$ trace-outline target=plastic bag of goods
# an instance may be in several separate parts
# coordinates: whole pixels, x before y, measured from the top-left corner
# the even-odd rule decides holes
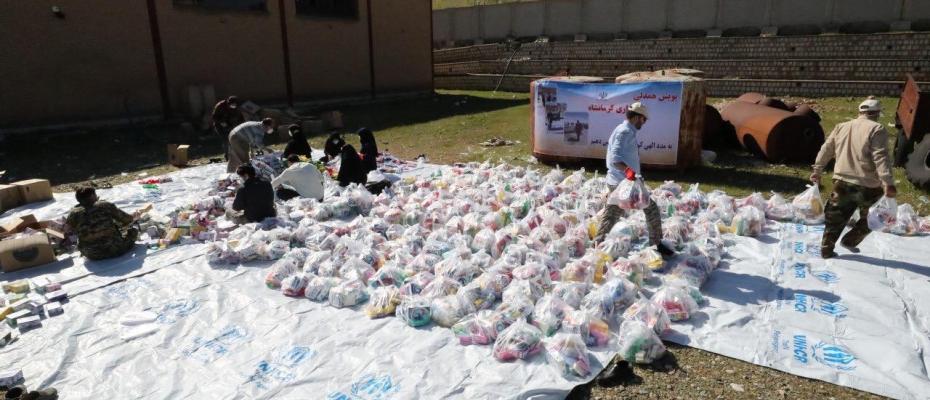
[[[481,274],[481,270],[476,267],[470,262],[457,257],[453,257],[442,261],[435,266],[435,274],[438,276],[442,276],[456,281],[463,285],[469,283],[477,276]]]
[[[334,307],[338,308],[349,307],[361,304],[368,300],[368,295],[365,284],[358,280],[353,279],[342,282],[337,286],[330,289],[329,296],[329,304]]]
[[[632,245],[630,237],[608,237],[598,244],[595,249],[608,255],[611,260],[615,260],[627,256],[632,248]]]
[[[922,234],[930,234],[930,216],[926,216],[928,217],[923,217],[919,218],[919,221],[918,232]]]
[[[658,187],[658,189],[670,192],[674,197],[680,196],[682,192],[682,187],[678,184],[673,181],[664,181],[664,183]]]
[[[637,262],[641,263],[647,267],[651,271],[659,271],[664,270],[665,262],[660,253],[653,247],[649,247],[640,251],[631,257],[631,260]]]
[[[629,307],[623,314],[623,319],[629,321],[638,321],[653,329],[658,335],[662,335],[671,329],[671,322],[664,308],[658,306],[648,299],[641,298]]]
[[[433,300],[431,306],[431,318],[437,325],[448,328],[452,326],[464,317],[464,316],[474,312],[474,308],[460,297],[456,295],[447,295]]]
[[[421,295],[428,298],[435,298],[455,294],[460,289],[461,285],[460,283],[452,279],[442,276],[437,276],[421,290]]]
[[[512,279],[506,274],[498,272],[495,270],[489,270],[479,276],[470,284],[476,284],[483,290],[487,291],[494,294],[497,299],[501,298],[506,287],[511,283]]]
[[[368,281],[368,285],[373,288],[390,286],[395,287],[399,287],[404,284],[407,275],[398,267],[391,265],[386,265],[374,273]]]
[[[607,344],[610,336],[609,331],[609,326],[607,322],[587,310],[574,310],[566,313],[562,323],[562,331],[572,333],[576,333],[581,335],[587,345],[592,347],[603,346]]]
[[[552,336],[561,326],[562,320],[566,312],[573,309],[558,297],[551,295],[544,295],[535,305],[531,319],[533,324],[542,332],[544,336]]]
[[[624,209],[645,209],[651,202],[649,189],[640,178],[635,180],[623,180],[612,193],[608,196],[608,204],[617,206]]]
[[[898,206],[895,223],[890,231],[893,234],[905,236],[917,235],[920,231],[920,224],[919,217],[911,205],[906,203]]]
[[[491,308],[497,299],[497,297],[493,291],[482,288],[478,282],[474,281],[460,288],[457,294],[464,302],[470,304],[475,310],[482,310]]]
[[[275,240],[268,244],[267,249],[267,259],[274,260],[280,259],[290,251],[290,245],[289,241],[281,240]]]
[[[495,243],[495,236],[494,231],[487,228],[485,228],[476,233],[472,241],[471,245],[472,251],[482,251],[486,252],[490,254],[493,247]]]
[[[897,211],[898,207],[895,198],[883,197],[870,207],[867,218],[868,226],[871,230],[875,231],[888,232],[895,225],[898,213]]]
[[[591,374],[591,369],[589,357],[586,344],[582,337],[578,334],[560,332],[553,337],[544,341],[548,361],[559,368],[563,375],[567,377],[575,376],[584,378]]]
[[[344,278],[351,280],[357,280],[365,284],[373,276],[376,271],[374,269],[371,265],[363,261],[359,258],[354,256],[347,259],[343,265],[339,269],[339,275]]]
[[[340,279],[331,277],[323,277],[317,276],[310,280],[307,285],[304,292],[305,297],[313,301],[322,302],[328,300],[330,291],[333,287],[337,286],[342,282]]]
[[[519,359],[526,359],[540,352],[542,346],[541,343],[542,334],[537,328],[528,323],[524,320],[518,320],[498,335],[493,348],[493,353],[494,357],[501,361],[513,361]]]
[[[548,268],[539,263],[530,262],[517,267],[511,272],[514,279],[530,280],[538,284],[544,288],[551,286],[551,279]]]
[[[435,279],[434,275],[428,271],[424,271],[418,273],[407,279],[401,287],[400,292],[402,296],[406,296],[419,295],[426,286]]]
[[[493,343],[499,333],[493,327],[492,317],[493,311],[489,310],[481,310],[474,314],[468,315],[451,327],[453,333],[459,340],[460,344],[465,345],[485,345]]]
[[[733,230],[736,235],[743,236],[755,237],[759,236],[762,232],[765,221],[765,217],[764,213],[754,206],[744,206],[738,210],[737,214],[733,219],[732,226]]]
[[[564,303],[573,308],[576,309],[580,307],[584,298],[587,294],[589,289],[589,285],[585,283],[573,282],[557,282],[554,286],[551,292],[552,296],[560,298]]]
[[[284,279],[295,274],[299,271],[299,264],[294,258],[285,258],[277,261],[269,267],[269,271],[265,279],[266,286],[269,288],[276,289],[281,287],[281,284]]]
[[[760,211],[764,212],[766,208],[766,201],[762,194],[757,192],[755,192],[750,195],[744,198],[737,199],[735,202],[736,208],[749,207],[754,207]]]
[[[510,229],[503,229],[495,232],[495,241],[493,245],[489,254],[493,257],[496,258],[501,256],[505,250],[505,249],[513,240],[513,236],[509,230]]]
[[[776,192],[772,192],[771,196],[765,206],[765,216],[770,219],[778,221],[789,221],[794,219],[794,212],[792,206],[787,202],[785,198]]]
[[[298,273],[285,278],[281,283],[281,287],[282,293],[286,296],[296,297],[305,295],[305,290],[310,280],[314,277],[303,273]]]
[[[503,302],[499,304],[492,314],[492,320],[495,330],[499,333],[518,320],[524,320],[531,315],[534,310],[534,304],[529,298],[523,297],[518,297],[509,302]]]
[[[379,318],[393,315],[397,306],[400,302],[400,292],[395,286],[384,286],[376,288],[373,292],[370,299],[365,307],[365,313],[371,318]]]
[[[682,195],[680,200],[676,204],[677,211],[688,215],[692,215],[700,210],[706,201],[704,194],[699,189],[699,184],[694,184],[690,186],[689,190]]]
[[[809,185],[807,190],[795,197],[792,202],[792,207],[798,220],[806,224],[820,224],[824,222],[824,207],[818,185]]]
[[[638,287],[642,287],[645,281],[651,277],[652,275],[651,271],[641,262],[637,260],[631,260],[620,258],[610,264],[607,270],[607,279],[624,278],[628,280]]]
[[[641,364],[648,364],[652,363],[663,356],[666,350],[661,340],[652,328],[639,321],[624,321],[620,327],[618,335],[619,355],[625,360],[629,362]]]
[[[674,276],[668,275],[663,278],[663,282],[664,286],[673,287],[679,287],[689,294],[698,306],[700,306],[706,303],[706,299],[698,288],[687,281]]]
[[[576,282],[590,284],[594,281],[594,275],[595,273],[593,264],[586,260],[575,260],[570,262],[562,269],[560,274],[563,281]]]
[[[713,269],[713,266],[708,258],[703,255],[691,256],[689,255],[677,264],[668,272],[667,276],[678,278],[686,282],[690,285],[696,287],[701,287],[705,283]]]
[[[398,318],[410,326],[414,327],[418,327],[426,325],[431,321],[431,303],[430,299],[420,296],[409,296],[404,298],[396,308],[395,313]]]
[[[671,321],[681,321],[689,319],[693,313],[697,311],[699,306],[687,291],[681,287],[669,286],[664,286],[654,293],[651,300],[658,306],[664,308]]]
[[[601,319],[608,321],[613,319],[615,311],[622,311],[632,303],[635,299],[638,289],[636,285],[622,277],[617,277],[606,282],[602,285],[591,290],[582,302],[582,309],[588,310]]]
[[[501,297],[504,303],[508,303],[519,297],[524,297],[529,299],[533,302],[537,301],[544,293],[544,288],[536,282],[527,280],[514,279],[508,287],[503,292]]]

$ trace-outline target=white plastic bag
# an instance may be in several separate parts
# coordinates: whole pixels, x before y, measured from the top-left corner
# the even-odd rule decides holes
[[[808,185],[808,189],[803,192],[794,198],[792,202],[792,208],[794,209],[796,217],[800,222],[807,224],[820,224],[824,222],[824,208],[820,191],[818,185]]]
[[[895,225],[898,211],[898,207],[895,199],[884,196],[869,208],[868,219],[868,225],[871,230],[876,231],[887,232]]]
[[[623,359],[633,363],[644,364],[648,364],[653,362],[662,357],[667,350],[653,329],[639,321],[625,321],[621,324],[618,335],[619,354]]]
[[[544,341],[547,357],[550,363],[556,366],[561,371],[564,376],[568,376],[587,377],[591,372],[590,362],[586,344],[583,339],[579,334],[567,333],[559,333],[550,339]]]
[[[649,189],[640,178],[635,180],[623,180],[612,193],[608,196],[608,204],[617,206],[624,209],[645,209],[651,202]]]

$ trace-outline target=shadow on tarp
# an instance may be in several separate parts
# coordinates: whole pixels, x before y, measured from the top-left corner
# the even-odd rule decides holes
[[[709,280],[702,289],[706,297],[717,299],[739,305],[760,304],[768,303],[779,298],[788,299],[794,298],[794,294],[798,293],[817,298],[829,302],[836,302],[842,300],[835,293],[819,290],[804,290],[782,287],[771,280],[761,276],[737,273],[722,269],[713,271],[713,279]]]
[[[883,259],[876,258],[860,254],[845,254],[836,258],[840,260],[856,261],[878,267],[899,269],[921,275],[930,278],[930,265],[922,265],[914,264],[902,261]]]
[[[61,283],[66,284],[91,275],[103,277],[114,277],[123,276],[142,267],[145,259],[149,254],[144,246],[136,245],[131,251],[121,256],[110,259],[96,261],[92,261],[82,257],[78,252],[72,253],[69,257],[41,266],[0,274],[0,279],[9,281],[23,279],[32,279],[40,276],[52,274],[63,274]],[[82,264],[86,272],[69,275],[62,272],[67,269],[81,266]]]

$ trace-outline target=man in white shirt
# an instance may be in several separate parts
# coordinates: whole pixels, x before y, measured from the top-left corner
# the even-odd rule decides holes
[[[315,165],[311,163],[301,162],[299,156],[295,155],[288,156],[289,167],[271,182],[272,186],[275,190],[279,199],[286,200],[298,196],[305,198],[314,198],[322,202],[324,193],[323,176],[319,171]]]

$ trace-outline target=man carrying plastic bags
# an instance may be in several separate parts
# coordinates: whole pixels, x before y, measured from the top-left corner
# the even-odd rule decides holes
[[[836,159],[833,175],[834,183],[833,192],[825,208],[825,229],[822,240],[821,255],[825,259],[837,256],[834,249],[846,224],[854,212],[858,209],[860,217],[868,215],[869,208],[884,195],[892,199],[897,195],[892,173],[888,148],[888,133],[878,121],[881,114],[881,105],[878,100],[871,97],[859,104],[859,118],[838,124],[827,138],[816,159],[810,179],[815,184],[819,183],[824,169],[831,159]],[[867,218],[860,218],[853,228],[840,241],[841,246],[854,253],[859,253],[858,246],[870,232]]]
[[[641,183],[639,150],[636,135],[648,118],[648,110],[641,102],[635,102],[629,106],[626,116],[627,120],[622,123],[614,130],[609,139],[606,160],[608,171],[607,182],[612,192],[626,180],[633,181],[622,185],[635,189],[646,186]],[[663,233],[661,223],[660,212],[655,202],[649,199],[649,203],[644,208],[649,234],[650,243],[656,246],[658,251],[664,256],[673,256],[674,251],[661,243]],[[624,215],[623,209],[615,202],[609,201],[599,217],[598,231],[595,241],[600,243],[618,220]],[[632,190],[638,194],[644,189]],[[633,208],[643,208],[639,204]]]

